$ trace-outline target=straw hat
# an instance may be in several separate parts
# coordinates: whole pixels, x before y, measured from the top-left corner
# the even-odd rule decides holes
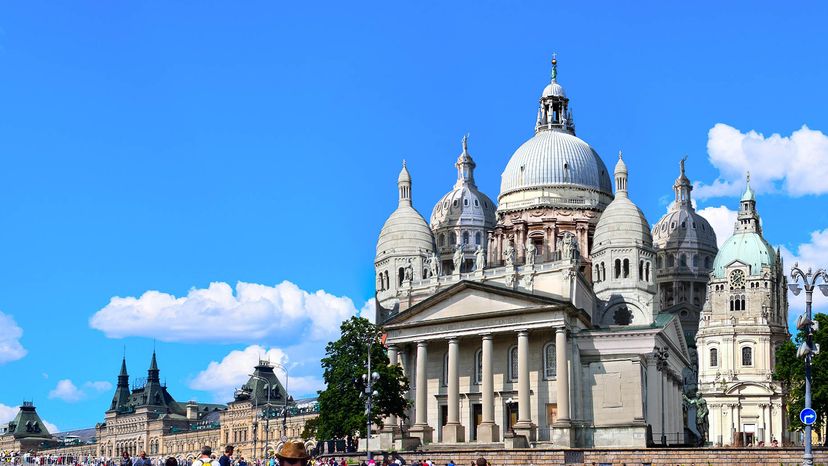
[[[279,452],[275,456],[280,459],[301,460],[306,460],[310,458],[306,451],[305,446],[302,442],[294,441],[288,441],[283,446]]]

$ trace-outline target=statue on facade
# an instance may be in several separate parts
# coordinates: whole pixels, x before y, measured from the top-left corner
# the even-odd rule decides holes
[[[485,254],[483,250],[482,245],[478,245],[475,254],[475,271],[482,271],[485,267]]]
[[[429,269],[430,277],[435,277],[439,276],[439,260],[436,253],[432,253],[432,255],[429,261]]]
[[[534,265],[535,260],[536,248],[535,244],[531,240],[527,240],[525,247],[526,249],[526,265]]]
[[[696,410],[695,416],[696,420],[696,426],[697,430],[700,435],[698,446],[703,446],[706,441],[706,437],[709,425],[708,420],[709,409],[708,409],[706,401],[698,391],[697,391],[694,398],[689,398],[682,394],[685,403],[690,406],[694,406]]]
[[[411,263],[409,262],[404,269],[404,281],[408,281],[408,282],[412,281],[413,277],[413,269]]]
[[[574,234],[570,232],[565,232],[562,238],[558,242],[558,248],[561,254],[561,260],[573,260],[578,258],[578,245],[577,240]]]
[[[515,256],[515,252],[514,248],[510,243],[504,248],[503,255],[505,263],[505,266],[510,267],[514,267]]]
[[[461,273],[461,268],[463,260],[463,252],[462,245],[457,245],[453,257],[454,273],[457,274]]]

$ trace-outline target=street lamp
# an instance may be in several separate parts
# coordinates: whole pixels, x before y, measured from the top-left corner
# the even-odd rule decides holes
[[[667,361],[669,357],[668,349],[665,347],[657,347],[655,352],[656,362],[656,369],[660,372],[665,372],[668,367]],[[661,442],[663,446],[667,447],[667,442],[665,430],[665,420],[664,397],[664,378],[662,375],[661,386]]]
[[[263,377],[252,374],[250,374],[250,377],[257,379],[265,383],[267,390],[267,401],[266,410],[267,416],[264,416],[266,421],[265,442],[265,456],[267,459],[267,448],[269,441],[269,413],[272,388],[269,380]],[[258,452],[256,448],[257,432],[258,418],[259,414],[258,407],[258,397],[256,397],[255,417],[253,422],[254,426],[254,461]]]
[[[282,442],[287,442],[287,412],[289,397],[288,395],[289,393],[288,389],[289,377],[288,369],[283,365],[279,363],[272,363],[273,366],[282,370],[285,374],[285,393],[283,409],[282,436]]]
[[[806,304],[805,315],[800,317],[797,322],[797,329],[806,332],[806,340],[798,350],[797,355],[805,359],[805,408],[810,409],[812,405],[811,382],[811,359],[820,349],[813,344],[813,333],[815,326],[812,320],[812,297],[814,286],[818,286],[823,295],[828,296],[828,275],[824,269],[819,269],[814,273],[810,267],[805,273],[796,262],[791,270],[791,277],[793,282],[787,286],[796,297],[802,290],[798,282],[802,281],[806,294]],[[805,448],[802,465],[807,466],[813,466],[813,460],[811,434],[811,425],[805,425]],[[816,285],[816,280],[822,278],[823,284]]]

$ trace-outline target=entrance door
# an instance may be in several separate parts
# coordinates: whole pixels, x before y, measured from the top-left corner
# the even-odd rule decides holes
[[[512,403],[511,405],[507,405],[507,429],[511,431],[518,420],[519,407],[518,403]]]
[[[477,437],[478,426],[482,423],[482,404],[472,404],[472,414],[473,420],[472,427],[472,436],[471,440],[476,441]]]
[[[442,431],[444,430],[441,428],[447,424],[447,414],[448,414],[446,405],[440,405],[439,408],[440,423],[439,426],[438,438],[442,441]]]

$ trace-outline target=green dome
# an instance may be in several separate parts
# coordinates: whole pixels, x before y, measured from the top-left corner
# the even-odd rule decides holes
[[[762,267],[767,265],[771,266],[775,265],[776,255],[772,247],[764,240],[760,234],[753,232],[746,232],[742,233],[737,233],[730,237],[720,248],[713,264],[713,274],[718,278],[723,278],[725,273],[725,268],[733,262],[737,260],[750,266],[751,267],[750,274],[754,275],[758,274]]]

